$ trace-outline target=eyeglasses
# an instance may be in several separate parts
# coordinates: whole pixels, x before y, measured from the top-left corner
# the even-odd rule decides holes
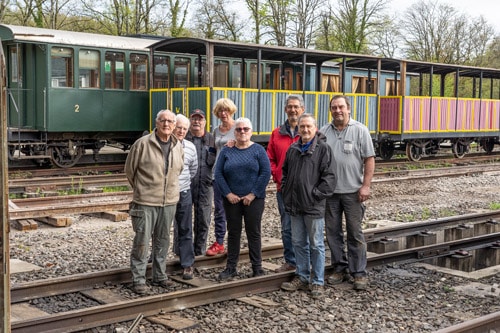
[[[235,128],[235,131],[240,132],[238,133],[244,132],[248,132],[252,129],[249,127],[242,127],[240,128]]]
[[[159,119],[158,122],[163,124],[168,122],[170,124],[174,124],[175,122],[174,120],[168,119]]]

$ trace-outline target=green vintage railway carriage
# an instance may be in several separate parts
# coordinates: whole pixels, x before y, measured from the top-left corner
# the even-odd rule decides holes
[[[0,41],[6,58],[7,70],[6,76],[8,98],[7,109],[8,133],[9,159],[30,159],[40,164],[51,163],[59,167],[72,167],[87,150],[92,150],[96,155],[105,144],[119,144],[126,150],[149,126],[149,54],[148,47],[158,39],[123,37],[5,25],[0,25]]]

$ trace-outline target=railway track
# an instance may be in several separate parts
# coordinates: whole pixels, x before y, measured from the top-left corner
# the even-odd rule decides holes
[[[135,319],[144,316],[161,323],[169,313],[188,308],[235,299],[252,304],[270,302],[255,295],[278,290],[282,282],[290,280],[294,272],[272,273],[255,278],[238,277],[235,281],[219,282],[211,278],[199,277],[192,280],[185,281],[175,275],[181,268],[178,261],[169,261],[167,267],[170,276],[175,282],[175,287],[167,290],[161,289],[153,291],[154,295],[140,297],[124,292],[130,282],[130,273],[128,268],[117,269],[17,284],[11,288],[12,312],[21,312],[27,317],[32,309],[31,317],[12,321],[12,332],[71,332]],[[494,231],[466,238],[372,255],[368,260],[368,266],[373,267],[390,263],[419,261],[448,256],[458,252],[471,251],[489,247],[500,247],[500,229],[497,222]],[[452,226],[468,224],[479,225],[492,222],[500,216],[500,212],[442,219],[433,223],[419,222],[366,231],[367,240],[372,243],[384,239],[408,236],[419,232],[443,230]],[[97,303],[89,307],[60,313],[46,314],[26,304],[40,298],[48,298],[69,293],[80,293]],[[264,267],[271,269],[273,265],[272,260],[282,256],[281,241],[268,240],[263,247]],[[196,257],[195,267],[200,271],[206,271],[224,265],[226,256]],[[248,251],[242,251],[240,263],[248,262]],[[326,273],[331,274],[331,267],[327,267]]]
[[[33,193],[30,198],[18,199],[12,199],[10,203],[9,216],[10,220],[18,220],[46,218],[54,215],[69,214],[80,214],[128,211],[128,206],[132,198],[132,191],[101,193],[99,189],[110,187],[127,187],[127,181],[123,173],[115,174],[88,175],[76,177],[58,177],[23,179],[9,179],[9,192],[14,193]],[[440,168],[396,171],[377,172],[372,183],[380,183],[414,179],[426,179],[444,177],[455,177],[474,174],[500,172],[500,163],[469,166],[461,166],[450,168]],[[58,195],[57,190],[74,189],[78,190],[74,192],[85,194],[65,195]],[[271,192],[275,190],[274,183],[270,183],[268,189]],[[84,193],[86,192],[98,192],[96,193]]]

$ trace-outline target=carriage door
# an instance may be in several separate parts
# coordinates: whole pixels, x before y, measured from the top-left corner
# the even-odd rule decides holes
[[[22,46],[18,44],[8,46],[8,71],[7,75],[8,79],[7,85],[8,89],[8,107],[7,122],[9,127],[22,127],[24,123],[23,115],[22,111],[24,107],[23,79],[22,70]]]

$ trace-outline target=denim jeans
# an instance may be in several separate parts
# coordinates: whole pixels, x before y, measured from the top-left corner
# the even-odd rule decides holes
[[[174,242],[174,248],[178,253],[180,260],[180,264],[182,268],[192,267],[194,260],[194,249],[193,244],[192,221],[192,203],[191,190],[181,191],[175,215]]]
[[[244,205],[242,201],[232,205],[227,199],[224,199],[224,206],[227,218],[228,234],[228,244],[227,267],[236,269],[239,260],[242,226],[242,220],[244,219],[245,230],[248,242],[249,256],[253,270],[261,269],[262,265],[261,242],[261,222],[265,203],[264,199],[255,198],[249,206]]]
[[[276,194],[278,209],[281,219],[281,233],[284,251],[284,256],[285,262],[293,266],[296,266],[296,261],[292,242],[291,221],[290,216],[285,210],[282,193],[280,190]]]
[[[325,254],[324,233],[324,218],[315,218],[307,216],[291,216],[291,220],[292,240],[294,248],[296,261],[296,274],[300,277],[302,281],[308,282],[319,285],[324,285]]]
[[[133,284],[146,284],[146,272],[148,261],[148,256],[150,247],[149,243],[152,237],[152,278],[154,282],[162,281],[167,279],[166,268],[166,262],[170,239],[169,238],[170,228],[176,209],[176,205],[171,205],[163,207],[154,207],[135,204],[132,204],[129,211],[132,221],[132,226],[135,233],[130,258],[130,262]]]
[[[224,199],[218,188],[214,179],[214,186],[213,184],[214,194],[214,221],[215,239],[219,244],[223,244],[226,232],[226,217],[224,209],[223,200]]]
[[[350,193],[348,194],[334,194],[333,197],[327,198],[325,216],[326,230],[328,245],[330,249],[332,265],[335,272],[340,272],[344,271],[348,268],[353,277],[366,275],[367,255],[366,243],[362,229],[362,220],[364,215],[365,207],[358,199],[358,193]],[[342,217],[344,213],[346,221],[347,247],[347,254],[344,249],[344,236],[342,224]]]

